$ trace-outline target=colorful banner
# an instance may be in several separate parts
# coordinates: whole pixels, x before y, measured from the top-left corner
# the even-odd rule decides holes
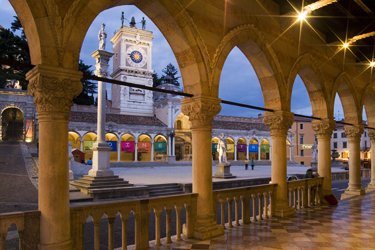
[[[236,145],[232,144],[228,144],[226,145],[227,147],[227,153],[234,153],[234,146]]]
[[[237,152],[246,152],[247,145],[245,144],[237,144]]]
[[[167,147],[166,142],[155,142],[154,145],[154,150],[155,152],[166,153],[167,151]]]
[[[268,144],[261,144],[261,149],[260,147],[261,152],[266,152],[264,153],[269,152],[270,148],[270,145]]]
[[[111,151],[115,151],[116,153],[117,149],[117,141],[106,141],[109,146],[111,149]]]
[[[217,152],[217,148],[218,144],[216,143],[212,143],[212,151],[213,153]]]
[[[249,152],[258,153],[259,145],[257,144],[249,144]]]
[[[138,152],[150,152],[151,147],[151,143],[149,142],[138,142]]]
[[[93,146],[93,145],[95,141],[83,141],[83,149],[84,151],[88,151],[92,150]]]
[[[135,150],[135,142],[133,141],[121,141],[121,151],[124,152],[133,153]]]

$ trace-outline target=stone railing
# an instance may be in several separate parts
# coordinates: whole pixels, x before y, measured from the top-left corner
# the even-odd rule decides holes
[[[18,249],[26,250],[34,250],[38,249],[39,241],[40,237],[39,236],[40,227],[39,229],[40,211],[27,211],[29,212],[24,212],[6,213],[0,214],[0,249],[13,249],[14,246],[7,247],[7,236],[14,234],[12,238],[18,241]]]
[[[288,192],[289,206],[298,209],[302,209],[306,207],[319,206],[320,204],[320,197],[321,187],[323,180],[322,176],[317,178],[307,179],[291,181],[288,182]]]
[[[173,220],[175,224],[173,229],[176,233],[175,240],[181,240],[183,218],[185,222],[183,233],[185,237],[190,238],[192,235],[192,222],[195,217],[197,194],[185,194],[146,199],[127,201],[115,201],[95,203],[79,205],[72,205],[71,211],[72,249],[84,249],[84,245],[91,244],[95,250],[104,245],[109,249],[114,249],[115,227],[115,223],[120,229],[121,245],[122,249],[127,249],[127,245],[134,244],[136,249],[148,249],[150,245],[149,240],[149,228],[150,224],[155,224],[155,232],[153,244],[156,246],[160,246],[162,242],[161,238],[165,235],[164,243],[172,243],[172,214],[174,215]],[[106,242],[100,242],[104,233],[106,236]],[[133,231],[135,234],[128,234],[128,226],[132,227],[129,232]],[[93,243],[88,241],[93,238]],[[91,236],[90,233],[90,223],[91,225]],[[164,222],[160,218],[165,218]],[[151,219],[155,223],[150,223]]]
[[[213,207],[220,206],[220,220],[218,223],[225,227],[226,222],[229,228],[233,227],[233,221],[236,226],[240,225],[240,219],[244,225],[245,224],[262,220],[272,217],[273,196],[276,185],[274,184],[270,184],[266,185],[260,185],[241,188],[236,188],[214,191],[214,202],[217,204]]]

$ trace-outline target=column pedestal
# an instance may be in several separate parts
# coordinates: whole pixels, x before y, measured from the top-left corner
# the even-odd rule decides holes
[[[113,172],[110,168],[109,154],[111,149],[110,148],[107,143],[103,142],[102,143],[98,142],[100,143],[94,143],[93,148],[93,163],[92,168],[89,172],[88,175],[93,177],[100,176],[100,177],[107,176],[113,176]]]

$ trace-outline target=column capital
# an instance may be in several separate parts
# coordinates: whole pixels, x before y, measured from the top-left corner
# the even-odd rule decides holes
[[[211,127],[213,119],[221,110],[220,99],[216,98],[210,97],[197,96],[192,98],[184,98],[182,101],[182,105],[181,109],[184,114],[188,116],[190,121],[192,124],[192,129],[198,128]]]
[[[368,133],[368,135],[371,141],[371,143],[375,144],[375,130],[371,129],[371,131],[369,128]]]
[[[114,55],[113,53],[102,50],[95,50],[91,55],[96,61],[95,69],[96,67],[95,74],[100,77],[106,77],[108,76],[108,72],[109,62],[110,58]]]
[[[335,121],[330,119],[323,119],[319,120],[313,120],[312,123],[312,127],[318,137],[331,137],[333,131],[336,125]]]
[[[37,65],[25,75],[29,82],[28,89],[28,93],[33,96],[37,111],[40,119],[45,113],[52,113],[55,115],[62,115],[64,119],[68,119],[73,98],[79,94],[82,90],[82,85],[80,81],[82,73],[76,70],[63,69],[61,68],[43,65]]]
[[[364,130],[363,125],[354,125],[356,126],[350,125],[345,125],[344,127],[345,133],[348,139],[360,139],[361,135],[362,135],[363,131]]]
[[[286,136],[288,130],[292,124],[294,120],[294,118],[293,113],[284,111],[275,111],[273,112],[265,112],[265,115],[263,120],[264,124],[268,126],[269,127],[271,136]]]

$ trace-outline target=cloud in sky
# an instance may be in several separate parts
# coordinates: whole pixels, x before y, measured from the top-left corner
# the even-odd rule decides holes
[[[90,54],[98,48],[98,40],[97,35],[102,23],[106,23],[106,31],[108,35],[106,49],[111,51],[111,46],[110,39],[113,35],[121,26],[121,12],[124,11],[127,25],[133,15],[138,23],[144,16],[146,20],[146,28],[154,33],[153,52],[153,69],[161,76],[161,70],[170,62],[178,67],[177,62],[171,49],[168,43],[154,23],[142,12],[134,6],[125,6],[115,7],[104,11],[97,16],[89,28],[81,48],[81,58],[86,64],[93,65],[94,61]],[[253,68],[250,63],[244,55],[238,48],[234,48],[228,56],[225,62],[220,80],[219,98],[226,100],[249,104],[256,106],[264,107],[264,103],[261,89],[259,81]],[[311,107],[308,95],[305,87],[300,77],[297,77],[293,88],[291,108],[293,112],[306,115],[311,115]],[[0,25],[9,28],[15,14],[14,10],[7,0],[0,0]],[[223,105],[221,114],[239,116],[257,116],[261,111],[246,109],[227,105]],[[336,105],[336,101],[340,99],[336,97],[335,106],[335,117],[337,113],[343,114],[341,103]]]

